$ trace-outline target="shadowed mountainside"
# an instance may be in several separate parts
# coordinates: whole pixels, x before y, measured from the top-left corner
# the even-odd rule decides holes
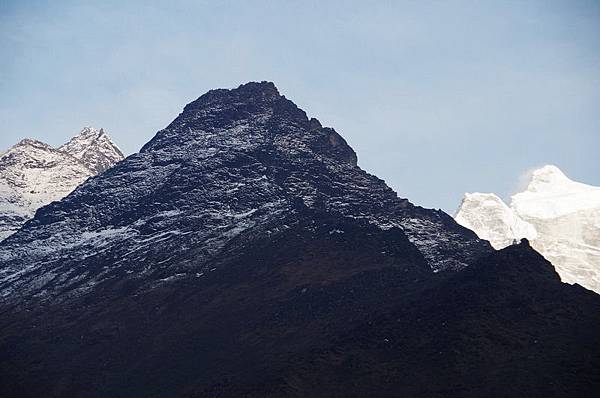
[[[0,395],[10,397],[109,397],[352,397],[372,396],[462,397],[501,396],[552,397],[589,396],[600,387],[600,297],[578,286],[562,284],[552,266],[524,242],[497,252],[443,212],[421,208],[397,196],[384,182],[358,168],[356,154],[338,133],[309,118],[270,83],[250,83],[233,90],[213,90],[187,106],[180,116],[136,154],[89,181],[63,200],[43,208],[22,230],[0,244]]]

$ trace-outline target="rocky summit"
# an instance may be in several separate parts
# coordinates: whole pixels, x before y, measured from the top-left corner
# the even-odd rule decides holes
[[[497,251],[442,211],[417,207],[358,166],[357,155],[340,134],[309,117],[270,83],[247,83],[233,90],[212,90],[186,106],[178,117],[135,154],[85,182],[69,196],[40,209],[32,220],[0,244],[0,396],[157,397],[360,397],[368,395],[387,397],[571,396],[572,392],[585,396],[600,387],[600,297],[580,287],[563,284],[551,265],[525,242]]]

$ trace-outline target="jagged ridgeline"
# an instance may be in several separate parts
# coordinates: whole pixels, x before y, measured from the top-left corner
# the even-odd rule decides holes
[[[598,296],[578,286],[563,285],[551,265],[524,243],[498,252],[443,212],[415,206],[358,166],[356,153],[334,129],[323,126],[279,93],[273,83],[249,83],[232,90],[213,90],[186,106],[181,114],[138,152],[86,182],[65,198],[40,209],[29,223],[0,244],[0,286],[2,314],[0,321],[0,395],[5,396],[174,396],[178,397],[301,396],[518,396],[524,391],[545,396],[564,396],[571,391],[587,393],[598,387],[600,302]]]

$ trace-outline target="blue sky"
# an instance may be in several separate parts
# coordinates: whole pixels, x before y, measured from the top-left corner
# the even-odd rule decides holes
[[[212,88],[233,87],[248,81],[269,80],[308,113],[342,134],[359,154],[359,165],[387,181],[399,194],[415,203],[454,212],[465,191],[497,192],[505,198],[516,190],[520,175],[530,168],[548,163],[558,164],[569,177],[600,186],[600,2],[591,1],[377,1],[314,1],[173,1],[0,1],[0,149],[6,149],[24,137],[33,137],[57,146],[86,125],[104,127],[127,154],[135,152],[160,129],[166,126],[186,104]]]

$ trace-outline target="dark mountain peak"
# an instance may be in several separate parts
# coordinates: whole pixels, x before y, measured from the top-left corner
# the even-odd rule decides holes
[[[338,160],[357,166],[357,155],[341,135],[331,128],[324,128],[316,118],[309,119],[305,112],[279,93],[274,84],[270,82],[251,82],[234,89],[219,89],[210,91],[186,106],[181,114],[165,129],[161,131],[147,144],[143,147],[141,152],[157,150],[162,151],[176,152],[177,156],[198,155],[202,152],[218,149],[220,153],[254,150],[261,148],[267,151],[285,153],[290,157],[301,158],[314,154]]]
[[[250,82],[233,89],[213,89],[204,94],[194,101],[185,106],[184,112],[209,106],[220,103],[231,103],[260,104],[271,103],[283,99],[273,82]]]
[[[273,83],[248,83],[234,90],[213,90],[192,103],[166,128],[158,133],[140,152],[120,162],[108,171],[88,181],[67,198],[40,209],[33,220],[0,248],[0,257],[8,266],[0,270],[0,291],[35,293],[49,269],[55,275],[85,272],[86,283],[93,285],[106,278],[131,279],[141,275],[142,284],[147,287],[164,278],[185,277],[206,271],[223,256],[222,249],[243,232],[255,237],[288,228],[282,220],[298,213],[298,202],[317,213],[358,220],[384,231],[395,228],[415,246],[434,270],[461,269],[490,250],[489,245],[442,212],[414,207],[408,200],[401,198],[381,180],[358,167],[356,154],[340,134],[308,116],[291,101],[280,95]],[[51,295],[74,283],[71,278],[58,278],[43,289]],[[30,263],[45,265],[15,282],[10,278]],[[274,225],[271,231],[263,231],[264,225]],[[247,242],[238,247],[243,251],[251,244]],[[84,285],[72,288],[85,291]],[[99,246],[110,249],[97,252]]]
[[[516,259],[518,258],[525,259],[529,262],[538,262],[543,261],[548,263],[543,256],[534,249],[531,246],[528,239],[522,238],[519,243],[508,246],[502,249],[497,251],[496,254]]]
[[[502,285],[511,290],[523,288],[535,289],[536,287],[547,288],[549,282],[553,286],[561,285],[561,280],[553,265],[534,249],[530,245],[528,239],[522,239],[520,243],[512,245],[497,251],[486,257],[482,258],[469,270],[478,281],[486,280],[492,280]]]
[[[311,118],[309,122],[310,122],[310,126],[311,130],[319,129],[323,127],[318,119],[315,118]]]
[[[240,99],[269,100],[275,99],[281,96],[278,89],[273,82],[263,81],[259,82],[249,82],[232,89],[216,89],[208,91],[208,92],[200,97],[200,99],[218,98],[227,97]]]

